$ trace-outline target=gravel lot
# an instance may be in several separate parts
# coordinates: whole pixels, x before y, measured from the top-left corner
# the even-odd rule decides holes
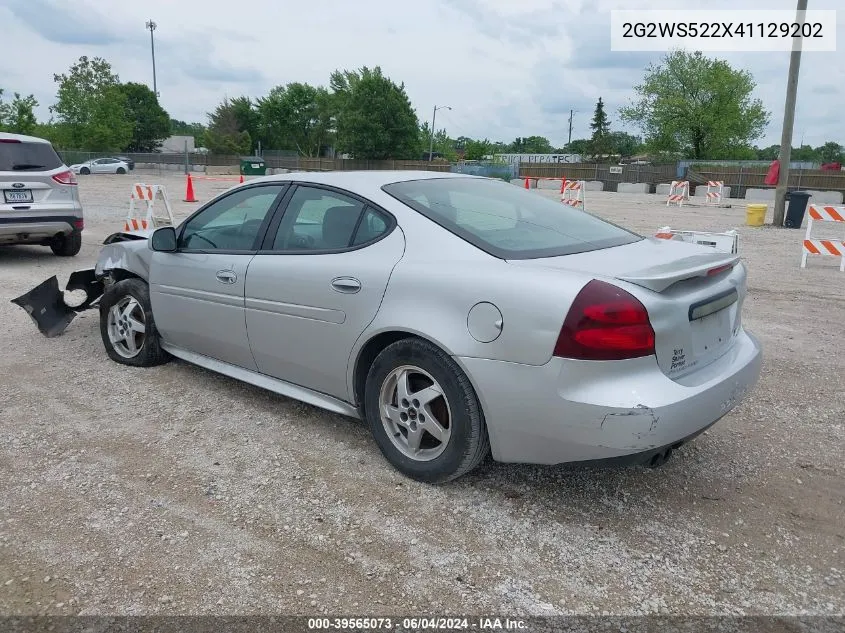
[[[587,193],[589,210],[641,232],[652,233],[661,226],[707,230],[738,228],[751,286],[744,322],[765,345],[764,373],[759,387],[740,407],[657,470],[488,465],[456,483],[434,489],[405,479],[385,462],[361,424],[176,361],[157,369],[135,370],[108,361],[100,341],[96,312],[83,313],[60,338],[46,340],[12,299],[56,273],[62,286],[72,271],[93,266],[102,238],[121,227],[133,176],[82,176],[80,190],[87,213],[83,252],[68,262],[39,247],[0,247],[0,374],[0,612],[10,614],[243,614],[426,615],[498,613],[503,615],[586,614],[842,614],[845,609],[845,409],[844,276],[833,259],[812,259],[808,270],[799,270],[801,231],[744,227],[744,203],[730,209],[666,207],[662,196]],[[183,203],[184,177],[172,174],[148,177],[167,186],[179,218],[197,206]],[[202,202],[234,183],[195,181]]]

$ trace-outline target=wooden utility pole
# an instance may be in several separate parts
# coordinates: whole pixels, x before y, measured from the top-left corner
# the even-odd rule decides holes
[[[779,160],[779,177],[775,195],[773,226],[783,226],[785,213],[785,203],[790,171],[791,150],[801,55],[802,38],[793,38],[793,48],[791,54],[789,67]],[[798,0],[796,22],[800,24],[804,24],[807,5],[807,0]]]

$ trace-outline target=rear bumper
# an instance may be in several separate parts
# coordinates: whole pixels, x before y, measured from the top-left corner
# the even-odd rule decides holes
[[[687,440],[709,427],[733,409],[758,382],[762,364],[762,347],[753,335],[740,330],[734,345],[723,357],[681,382],[671,380],[660,370],[654,357],[608,362],[578,361],[555,358],[542,367],[473,358],[458,358],[474,384],[482,404],[495,460],[506,462],[553,464],[578,461],[603,460],[642,461],[662,449]]]
[[[82,219],[81,214],[77,216],[71,215],[45,215],[10,217],[0,217],[0,244],[6,243],[35,242],[52,237],[58,234],[67,234],[76,231],[75,223]]]

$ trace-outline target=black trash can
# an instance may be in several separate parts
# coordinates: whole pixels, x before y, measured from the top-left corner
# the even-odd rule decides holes
[[[811,194],[805,191],[791,191],[788,195],[788,207],[785,217],[784,226],[787,228],[793,228],[800,229],[802,225],[808,202]]]

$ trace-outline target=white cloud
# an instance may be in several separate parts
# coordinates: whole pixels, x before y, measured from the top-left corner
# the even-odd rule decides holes
[[[56,92],[52,74],[64,72],[81,55],[106,57],[124,81],[152,82],[147,19],[156,21],[157,80],[162,103],[175,118],[201,121],[224,95],[263,95],[274,85],[295,81],[326,85],[332,70],[379,65],[392,79],[404,83],[420,118],[428,121],[434,103],[453,107],[438,112],[438,127],[446,127],[450,134],[505,140],[536,134],[547,136],[556,146],[565,143],[570,109],[575,109],[573,138],[586,136],[594,102],[600,95],[608,105],[613,123],[619,121],[615,110],[626,103],[646,64],[661,55],[618,53],[609,51],[609,11],[614,8],[665,8],[665,2],[654,0],[428,0],[412,3],[389,0],[253,0],[236,4],[217,0],[147,0],[143,3],[104,3],[100,1],[6,0],[0,10],[4,33],[0,43],[0,58],[6,60],[2,87],[8,92],[34,93],[42,105],[39,114],[45,119]],[[804,53],[794,136],[814,145],[833,139],[845,144],[840,105],[845,99],[845,56],[841,53]],[[772,122],[761,145],[778,143],[789,54],[723,54],[732,65],[752,71],[758,83],[757,94],[772,113]],[[719,8],[792,9],[795,0],[718,0],[708,3],[717,19]],[[845,14],[838,0],[815,0],[813,8],[840,9],[838,18],[840,49],[845,41]]]

